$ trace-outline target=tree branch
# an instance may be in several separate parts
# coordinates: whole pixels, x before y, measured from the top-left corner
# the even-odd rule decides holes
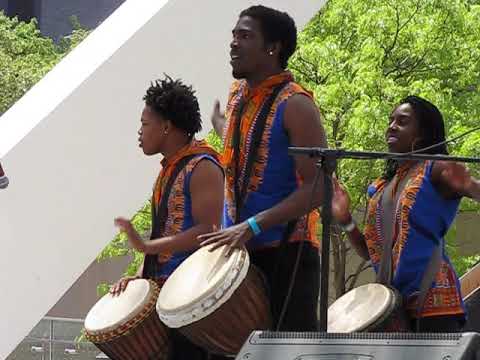
[[[421,0],[418,0],[416,4],[415,9],[413,12],[403,24],[400,24],[400,17],[399,10],[397,6],[395,6],[396,18],[396,28],[394,36],[394,38],[391,45],[386,49],[384,47],[384,56],[382,60],[382,66],[384,65],[387,60],[390,56],[397,44],[400,33],[413,19],[420,9],[420,6]]]
[[[352,290],[354,287],[357,281],[360,274],[364,271],[371,267],[372,265],[365,260],[363,260],[357,267],[356,271],[353,274],[349,275],[345,281],[345,285],[346,284],[350,281],[350,285],[348,287],[348,291]]]

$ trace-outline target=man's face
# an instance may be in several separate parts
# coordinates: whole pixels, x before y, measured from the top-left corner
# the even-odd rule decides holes
[[[276,61],[273,57],[268,55],[268,50],[265,44],[264,38],[258,21],[248,16],[243,16],[238,21],[235,27],[232,31],[233,38],[230,44],[231,51],[230,51],[232,71],[233,77],[237,79],[247,78],[260,71],[273,61]]]
[[[161,153],[163,149],[166,137],[167,121],[160,115],[155,112],[148,106],[146,104],[142,112],[141,121],[141,126],[138,132],[139,138],[139,145],[143,150],[144,154],[151,155]]]

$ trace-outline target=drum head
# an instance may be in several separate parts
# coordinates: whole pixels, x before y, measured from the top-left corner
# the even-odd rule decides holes
[[[87,314],[84,325],[85,330],[93,334],[112,330],[125,323],[140,313],[151,298],[151,286],[147,279],[137,279],[129,282],[126,290],[116,297],[109,293],[102,297]]]
[[[380,284],[367,284],[352,290],[345,294],[334,302],[328,309],[328,332],[334,332],[347,333],[363,330],[377,321],[388,310],[395,299],[392,291],[388,288]]]
[[[157,301],[157,311],[161,319],[167,326],[176,328],[198,320],[211,313],[227,300],[244,279],[247,273],[249,265],[248,252],[244,249],[234,249],[229,257],[225,256],[227,249],[226,245],[210,252],[211,245],[199,249],[184,261],[170,276],[163,286]]]

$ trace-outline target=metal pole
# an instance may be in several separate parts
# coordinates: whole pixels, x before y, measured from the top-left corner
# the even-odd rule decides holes
[[[53,343],[54,335],[53,333],[54,329],[53,320],[51,320],[49,321],[50,325],[50,331],[49,348],[49,360],[53,360]]]
[[[324,185],[324,196],[321,216],[322,220],[321,267],[320,302],[320,331],[327,332],[328,326],[328,304],[329,282],[329,275],[330,269],[329,265],[330,249],[330,230],[332,219],[332,213],[331,209],[333,193],[332,175],[336,167],[336,157],[325,156],[320,163],[323,169]],[[320,165],[317,162],[317,167]]]

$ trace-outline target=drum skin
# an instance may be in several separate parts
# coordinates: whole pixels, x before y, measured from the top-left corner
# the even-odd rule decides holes
[[[358,332],[403,332],[409,330],[408,322],[408,318],[402,305],[402,297],[396,289],[379,284],[367,284],[359,287],[348,292],[338,299],[329,307],[328,314],[328,332],[339,332],[343,333]]]
[[[254,266],[250,266],[246,277],[230,298],[218,309],[207,317],[180,328],[179,331],[194,343],[208,350],[213,353],[222,354],[237,354],[253,330],[257,329],[270,329],[271,325],[271,316],[269,303],[266,293],[263,279],[259,271]]]
[[[149,279],[149,283],[153,290],[150,297],[141,312],[131,319],[115,328],[103,332],[99,331],[94,332],[90,332],[86,329],[86,338],[93,343],[112,360],[147,360],[151,359],[168,360],[170,356],[169,331],[167,327],[161,322],[155,310],[155,305],[161,288],[154,282]]]

